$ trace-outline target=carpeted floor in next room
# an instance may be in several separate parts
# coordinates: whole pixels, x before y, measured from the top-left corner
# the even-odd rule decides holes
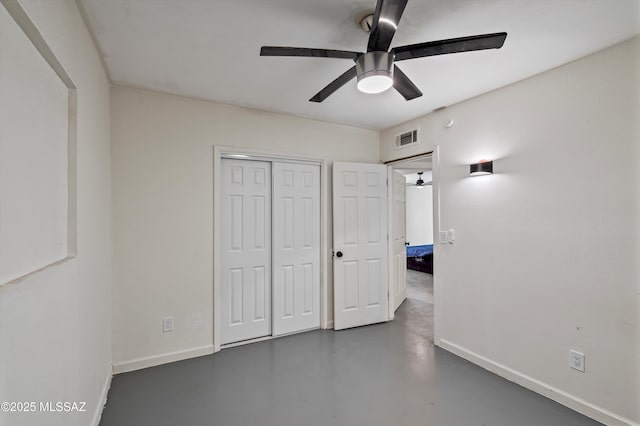
[[[341,331],[319,330],[223,350],[219,353],[115,376],[101,422],[102,426],[370,426],[408,425],[446,426],[571,426],[600,424],[571,410],[497,376],[433,345],[433,288],[431,275],[408,270],[408,299],[397,309],[395,321]]]

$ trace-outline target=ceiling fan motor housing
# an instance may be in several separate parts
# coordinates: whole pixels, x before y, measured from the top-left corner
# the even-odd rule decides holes
[[[359,82],[364,79],[373,76],[383,76],[393,79],[393,66],[394,56],[392,53],[381,51],[371,51],[361,55],[355,60],[357,76],[357,81]]]

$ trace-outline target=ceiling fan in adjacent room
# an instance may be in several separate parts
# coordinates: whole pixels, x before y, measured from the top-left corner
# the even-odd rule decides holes
[[[501,48],[507,36],[506,32],[477,35],[394,47],[389,50],[393,38],[408,0],[378,0],[370,26],[370,34],[366,52],[294,47],[262,46],[260,56],[290,56],[335,58],[353,60],[355,65],[326,86],[309,100],[313,102],[321,102],[352,79],[357,77],[357,86],[360,91],[367,93],[380,93],[393,86],[407,101],[422,96],[422,92],[417,87],[398,67],[395,62],[424,57],[470,51]]]
[[[425,186],[431,186],[433,182],[431,181],[429,182],[425,182],[422,178],[422,176],[424,172],[417,172],[418,178],[416,182],[414,183],[407,183],[406,186],[414,186],[418,188],[422,188]]]

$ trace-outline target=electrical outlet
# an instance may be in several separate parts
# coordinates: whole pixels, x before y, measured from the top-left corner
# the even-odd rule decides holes
[[[199,328],[202,324],[202,314],[199,312],[193,312],[191,316],[191,320],[193,328]]]
[[[164,318],[163,319],[163,332],[171,332],[174,330],[174,326],[173,317],[166,317]]]
[[[582,353],[574,350],[570,350],[569,366],[573,369],[574,369],[581,372],[585,372],[585,355]]]

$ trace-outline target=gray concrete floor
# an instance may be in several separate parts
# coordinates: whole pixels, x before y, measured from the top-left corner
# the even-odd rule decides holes
[[[433,288],[433,275],[414,270],[408,269],[406,278],[407,284],[407,298],[411,300],[416,300],[432,304],[434,303]]]
[[[395,321],[342,331],[320,330],[224,350],[216,354],[114,376],[101,426],[202,426],[292,426],[365,425],[369,426],[412,425],[447,426],[567,426],[600,424],[519,386],[509,382],[433,345],[433,293],[431,275],[409,270],[407,299],[398,310]]]

